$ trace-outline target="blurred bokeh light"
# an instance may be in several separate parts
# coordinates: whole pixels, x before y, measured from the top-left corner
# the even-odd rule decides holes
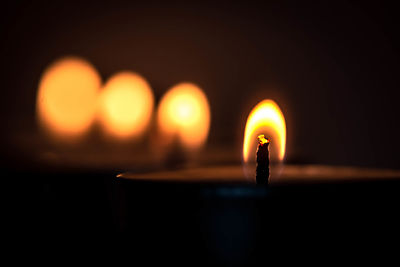
[[[40,81],[37,97],[37,113],[40,124],[53,136],[58,139],[71,140],[75,140],[88,131],[94,120],[98,92],[101,85],[101,79],[97,71],[90,63],[83,59],[76,57],[66,57],[56,61],[47,68],[43,74]]]
[[[152,90],[149,84],[144,78],[137,74],[129,71],[124,71],[116,74],[109,79],[101,93],[99,100],[99,120],[105,132],[112,136],[121,139],[140,137],[148,127],[151,119],[154,105],[154,98]]]
[[[205,94],[197,85],[190,83],[180,83],[169,90],[163,97],[159,105],[157,116],[157,121],[159,129],[162,134],[161,141],[167,144],[177,139],[186,149],[199,149],[206,141],[208,136],[210,125],[210,108],[208,100]]]

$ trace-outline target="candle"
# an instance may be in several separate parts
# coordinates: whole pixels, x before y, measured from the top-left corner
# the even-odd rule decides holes
[[[215,166],[219,162],[209,162],[207,163],[214,166],[191,168],[185,168],[177,170],[168,170],[144,173],[126,172],[118,175],[118,178],[136,180],[207,183],[260,184],[269,184],[274,185],[291,184],[318,183],[352,181],[399,178],[400,176],[400,171],[392,170],[371,169],[343,166],[309,165],[283,165],[283,159],[285,154],[286,140],[286,123],[282,112],[277,104],[272,100],[263,100],[256,105],[249,114],[246,125],[245,130],[243,146],[243,164],[220,165]],[[265,137],[261,132],[267,133],[276,140],[271,147],[272,165],[269,165],[270,161],[270,140]],[[258,146],[255,145],[256,136],[258,139]],[[256,158],[256,163],[251,160]],[[253,148],[257,147],[257,151]]]

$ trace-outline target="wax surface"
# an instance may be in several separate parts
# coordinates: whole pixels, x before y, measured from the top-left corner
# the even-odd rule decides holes
[[[362,180],[393,179],[400,179],[400,170],[377,169],[320,165],[287,165],[282,168],[280,176],[271,176],[271,183],[303,183],[326,182]],[[224,182],[255,183],[255,178],[254,181],[245,178],[243,174],[243,170],[241,165],[233,165],[231,166],[218,166],[186,169],[171,171],[165,171],[142,173],[126,172],[118,175],[117,178],[128,179],[143,180],[166,181],[193,182]]]

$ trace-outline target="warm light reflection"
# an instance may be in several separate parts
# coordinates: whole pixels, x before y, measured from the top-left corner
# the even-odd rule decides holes
[[[165,94],[160,103],[157,116],[158,124],[161,133],[164,134],[163,141],[170,142],[175,136],[187,148],[199,148],[204,144],[208,136],[210,124],[210,107],[206,96],[202,90],[196,85],[189,83],[182,83],[175,86]]]
[[[256,156],[250,152],[255,151],[257,138],[260,134],[265,134],[271,141],[271,143],[277,151],[277,156],[279,160],[283,160],[285,154],[286,136],[286,125],[284,117],[278,105],[272,100],[263,100],[253,108],[248,117],[245,129],[243,147],[243,158],[244,162],[248,162],[250,158]]]
[[[151,119],[154,105],[154,97],[151,88],[145,79],[139,75],[132,72],[125,71],[115,74],[106,84],[101,94],[99,101],[99,119],[105,131],[111,135],[119,138],[136,137],[142,135],[147,128]]]
[[[93,66],[88,62],[80,58],[74,57],[66,57],[55,62],[46,69],[41,78],[37,96],[37,110],[40,123],[51,133],[58,137],[79,137],[88,130],[92,123],[94,118],[98,91],[101,84],[101,78]]]

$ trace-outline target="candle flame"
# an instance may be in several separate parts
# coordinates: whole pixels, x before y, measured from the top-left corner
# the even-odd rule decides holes
[[[98,118],[106,133],[119,139],[134,138],[142,135],[149,126],[152,115],[154,104],[154,96],[149,84],[144,78],[137,74],[129,71],[124,71],[116,74],[109,79],[102,90],[99,100]]]
[[[182,143],[184,147],[197,149],[202,146],[207,139],[210,125],[210,107],[206,96],[200,88],[194,84],[190,83],[181,83],[170,89],[163,97],[159,105],[157,117],[158,125],[159,129],[163,135],[162,141],[168,143],[172,141],[173,137],[177,137],[178,141]]]
[[[80,58],[74,57],[67,57],[56,61],[47,68],[43,74],[40,81],[37,97],[37,113],[39,121],[46,129],[50,133],[57,138],[73,140],[87,132],[92,124],[95,114],[97,95],[101,85],[101,79],[95,68],[88,62]]]
[[[282,161],[285,155],[286,137],[286,125],[284,116],[276,102],[268,99],[260,102],[252,109],[247,119],[244,136],[243,149],[243,158],[244,162],[249,162],[250,157],[255,156],[250,151],[254,151],[254,141],[257,135],[259,142],[269,142],[269,139],[266,139],[262,133],[267,133],[271,137],[272,143],[277,151],[277,156],[280,161]]]

